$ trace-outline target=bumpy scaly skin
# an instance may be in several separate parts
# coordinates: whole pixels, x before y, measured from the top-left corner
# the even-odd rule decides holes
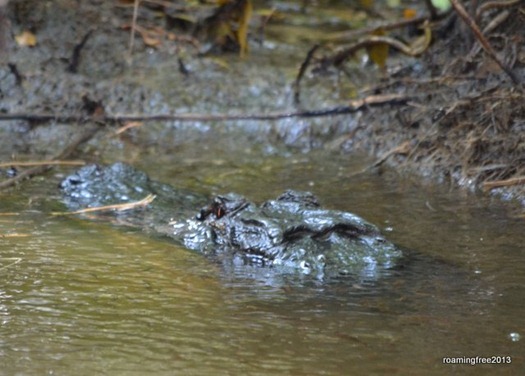
[[[240,196],[233,194],[216,197],[210,206],[203,208],[195,220],[188,221],[190,231],[184,230],[180,232],[187,247],[207,253],[224,253],[233,254],[243,259],[245,263],[284,268],[295,268],[320,277],[347,274],[358,274],[364,277],[375,277],[382,269],[391,267],[401,255],[401,251],[381,235],[377,227],[350,213],[321,208],[316,198],[310,193],[287,191],[275,200],[267,201],[258,207]]]
[[[166,222],[172,217],[180,218],[192,216],[196,207],[206,202],[206,198],[180,189],[175,189],[168,185],[153,181],[143,172],[123,163],[116,163],[110,166],[92,165],[87,165],[64,179],[59,186],[64,194],[64,201],[71,210],[77,210],[83,208],[123,203],[141,200],[149,194],[154,194],[156,198],[151,205],[151,209],[147,213],[153,223],[141,223],[150,227],[158,225],[162,222]],[[137,215],[139,212],[121,214],[128,218],[141,217],[137,220],[144,220],[142,216]]]
[[[150,215],[127,214],[128,219],[126,223],[151,229],[175,239],[191,249],[224,259],[228,257],[235,261],[287,270],[299,270],[322,278],[348,274],[375,279],[386,268],[393,266],[402,255],[400,250],[382,236],[377,228],[356,215],[346,212],[322,209],[315,196],[310,193],[287,191],[276,199],[268,201],[258,206],[235,194],[215,197],[211,204],[203,208],[195,215],[204,198],[152,181],[143,173],[123,164],[119,163],[108,167],[86,166],[63,181],[61,187],[66,195],[66,204],[73,209],[83,206],[104,205],[137,200],[150,193],[158,196],[147,211]]]

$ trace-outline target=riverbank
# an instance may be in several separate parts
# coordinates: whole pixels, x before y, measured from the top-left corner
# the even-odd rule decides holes
[[[447,19],[433,29],[436,39],[430,48],[418,61],[417,65],[399,67],[399,73],[370,88],[369,92],[395,91],[417,98],[406,107],[392,112],[375,111],[362,120],[374,122],[375,126],[359,138],[358,147],[367,150],[372,150],[378,157],[390,152],[396,154],[387,162],[397,170],[415,172],[424,179],[501,197],[506,200],[516,199],[523,205],[525,201],[525,99],[523,88],[525,84],[525,31],[522,26],[525,17],[516,9],[510,9],[497,13],[482,12],[479,25],[494,29],[486,35],[497,51],[499,58],[509,65],[520,83],[516,84],[483,50],[460,19],[456,17]]]
[[[267,26],[267,40],[259,43],[250,38],[250,55],[242,60],[235,54],[201,57],[202,44],[173,31],[163,35],[157,28],[159,44],[152,48],[153,41],[137,36],[133,53],[129,55],[129,28],[133,9],[116,2],[85,2],[81,4],[68,0],[58,0],[53,2],[20,1],[10,5],[6,13],[11,22],[11,33],[19,38],[26,30],[36,37],[35,46],[19,40],[11,43],[8,60],[0,69],[1,113],[74,115],[78,116],[182,114],[261,114],[329,108],[349,103],[349,98],[395,94],[406,96],[409,100],[401,104],[387,105],[345,116],[267,121],[206,122],[162,121],[136,127],[115,135],[116,127],[101,127],[77,156],[87,160],[110,162],[153,148],[162,155],[175,147],[199,146],[199,138],[243,134],[243,142],[285,146],[302,149],[329,148],[347,153],[364,152],[377,158],[376,167],[385,163],[401,173],[416,174],[426,182],[446,184],[525,203],[525,104],[523,92],[472,42],[460,20],[449,19],[433,26],[434,43],[419,59],[395,57],[387,61],[389,73],[382,75],[372,67],[354,67],[349,79],[339,71],[320,75],[309,72],[302,81],[301,105],[294,103],[293,83],[299,66],[316,37],[285,25]],[[49,159],[59,155],[58,151],[67,149],[86,125],[82,122],[40,122],[21,119],[2,122],[0,144],[3,159]],[[512,66],[516,75],[523,80],[525,76],[523,14],[509,7],[507,18],[490,33],[490,40]],[[149,8],[139,11],[139,24],[152,30],[159,16]],[[480,21],[483,26],[495,18],[494,13],[484,12]],[[511,40],[501,35],[512,35]]]

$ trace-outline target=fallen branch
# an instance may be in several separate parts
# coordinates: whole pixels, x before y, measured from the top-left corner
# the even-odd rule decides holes
[[[262,121],[278,120],[289,118],[307,118],[342,115],[354,113],[365,109],[369,107],[374,107],[386,105],[403,104],[411,99],[409,96],[397,94],[388,94],[384,95],[375,95],[360,99],[350,101],[349,105],[316,110],[312,110],[289,112],[282,112],[263,114],[194,114],[190,113],[182,114],[133,115],[117,115],[95,116],[73,115],[39,114],[26,114],[22,113],[14,114],[0,114],[0,121],[22,120],[43,122],[48,121],[54,121],[64,123],[94,121],[98,123],[139,122],[164,121],[192,121],[196,122],[237,121],[247,120]]]
[[[503,187],[516,185],[525,184],[525,176],[521,176],[519,177],[502,180],[484,182],[482,185],[484,191],[486,192],[499,187]]]
[[[87,208],[76,211],[70,212],[52,212],[51,215],[58,216],[71,215],[89,213],[93,212],[116,211],[125,211],[143,207],[145,207],[151,203],[157,196],[150,194],[141,200],[129,203],[109,205],[104,206]]]

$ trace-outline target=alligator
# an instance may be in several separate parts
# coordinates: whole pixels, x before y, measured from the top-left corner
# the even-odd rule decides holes
[[[233,263],[283,271],[297,271],[323,279],[349,275],[367,279],[377,279],[384,270],[394,267],[403,254],[399,248],[384,237],[376,226],[351,213],[322,208],[317,198],[311,193],[288,190],[275,199],[256,205],[240,195],[231,193],[214,197],[211,201],[206,197],[151,180],[146,174],[124,163],[116,163],[110,166],[86,165],[59,183],[64,195],[64,201],[70,210],[136,201],[149,194],[155,195],[156,199],[145,209],[113,214],[113,218],[118,223],[146,229],[171,238],[185,247],[222,260],[229,260]]]

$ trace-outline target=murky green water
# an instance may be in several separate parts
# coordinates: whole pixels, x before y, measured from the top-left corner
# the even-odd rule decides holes
[[[59,178],[52,176],[44,193],[35,183],[16,194],[2,194],[0,208],[0,234],[11,236],[0,239],[0,375],[95,375],[160,375],[183,374],[193,375],[242,374],[253,375],[432,374],[518,374],[524,367],[524,340],[512,341],[511,332],[524,336],[525,266],[523,221],[508,217],[508,207],[459,192],[425,187],[391,173],[350,176],[370,162],[356,157],[340,156],[321,151],[306,154],[283,150],[264,150],[264,146],[234,147],[235,138],[218,142],[199,141],[200,146],[174,149],[166,157],[145,153],[135,163],[141,167],[164,166],[151,171],[151,176],[177,186],[200,187],[203,192],[237,192],[259,201],[275,196],[286,188],[307,189],[316,193],[327,207],[352,211],[379,225],[397,244],[416,250],[421,256],[393,275],[371,285],[322,285],[309,280],[281,280],[261,269],[227,270],[202,256],[146,234],[82,218],[50,217],[47,212],[57,208],[45,196]],[[512,356],[512,365],[443,365],[444,356]]]

